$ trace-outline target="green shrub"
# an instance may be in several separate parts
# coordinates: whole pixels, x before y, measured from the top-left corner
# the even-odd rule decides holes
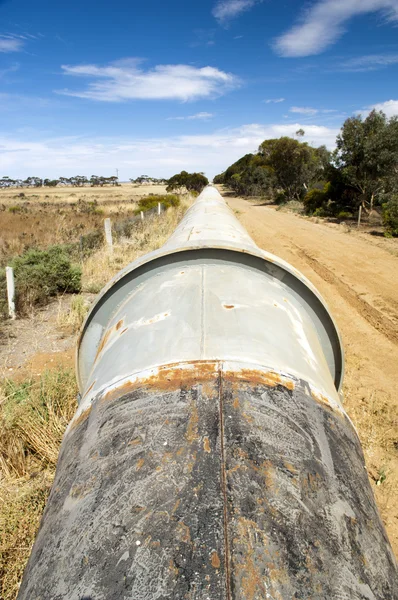
[[[394,195],[390,200],[382,205],[382,213],[383,223],[386,229],[387,236],[391,236],[398,237],[398,195]]]
[[[275,199],[274,197],[275,204],[281,205],[286,203],[288,200],[287,196],[286,196],[285,192],[280,191],[275,194]]]
[[[151,195],[140,199],[136,211],[134,212],[138,215],[141,211],[144,212],[157,208],[158,203],[162,204],[164,208],[175,207],[179,206],[180,200],[178,196],[174,194],[169,194],[165,195]]]
[[[22,255],[13,259],[10,264],[14,270],[16,290],[16,307],[18,312],[23,313],[26,309],[35,305],[42,305],[47,303],[49,298],[63,292],[74,293],[79,292],[81,288],[81,269],[72,263],[64,247],[60,246],[53,246],[45,250],[30,249]]]
[[[343,211],[338,212],[338,214],[336,215],[338,219],[344,220],[347,219],[351,219],[353,218],[353,214],[350,212],[342,210]]]
[[[315,215],[316,211],[318,211],[326,204],[327,200],[327,196],[324,190],[320,190],[315,188],[310,190],[304,197],[304,206],[306,214],[313,214],[316,216],[325,216],[319,214]]]

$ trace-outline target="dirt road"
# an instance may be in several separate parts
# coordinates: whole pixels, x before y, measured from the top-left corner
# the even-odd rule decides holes
[[[398,258],[390,241],[378,240],[369,234],[347,233],[341,226],[310,221],[290,213],[282,212],[266,206],[256,206],[241,198],[227,198],[227,202],[257,244],[264,249],[275,254],[289,262],[307,276],[323,295],[341,331],[346,356],[345,393],[345,408],[356,425],[364,450],[368,471],[380,510],[396,555],[398,555],[398,307]]]

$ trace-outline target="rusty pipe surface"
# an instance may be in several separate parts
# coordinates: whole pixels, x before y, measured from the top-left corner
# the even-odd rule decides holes
[[[208,186],[192,205],[165,246],[129,265],[102,291],[85,322],[78,346],[77,367],[81,398],[79,408],[63,439],[55,480],[19,593],[19,599],[95,600],[110,599],[154,600],[173,599],[211,600],[304,599],[397,599],[397,566],[371,491],[358,437],[340,401],[344,356],[337,328],[321,296],[305,277],[284,261],[258,248],[213,186]]]

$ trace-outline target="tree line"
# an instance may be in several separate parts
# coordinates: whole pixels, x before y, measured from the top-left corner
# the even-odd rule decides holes
[[[338,216],[345,219],[354,215],[361,206],[366,213],[378,206],[382,211],[384,223],[389,233],[398,236],[398,117],[387,118],[383,112],[374,110],[364,119],[360,115],[349,118],[345,121],[336,140],[336,148],[332,153],[323,146],[315,148],[302,141],[303,130],[298,131],[295,138],[285,137],[263,141],[255,154],[247,154],[214,178],[214,183],[225,184],[242,196],[267,196],[279,203],[295,200],[302,201],[307,213],[319,216]]]
[[[73,177],[61,177],[58,179],[43,179],[39,177],[29,177],[24,180],[22,179],[13,179],[7,176],[0,178],[0,188],[28,187],[32,188],[49,187],[55,187],[59,185],[63,186],[82,187],[89,185],[94,186],[99,186],[110,185],[115,186],[120,185],[118,181],[118,177],[114,176],[108,177],[93,175],[89,178],[85,176],[78,175]]]
[[[32,188],[66,186],[77,187],[92,186],[92,187],[108,185],[115,186],[120,185],[118,177],[114,176],[108,177],[93,175],[89,178],[79,175],[70,178],[62,177],[55,179],[44,179],[37,177],[29,177],[24,180],[20,179],[15,179],[5,176],[0,179],[0,188],[28,187]],[[137,178],[131,178],[130,182],[134,184],[160,184],[167,185],[167,191],[183,191],[183,190],[199,192],[208,184],[208,179],[201,173],[189,173],[183,170],[181,173],[173,175],[170,179],[156,178],[145,175],[138,176]]]

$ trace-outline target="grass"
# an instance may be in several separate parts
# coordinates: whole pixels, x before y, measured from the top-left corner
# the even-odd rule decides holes
[[[78,242],[81,235],[103,228],[103,219],[110,216],[114,222],[133,215],[140,198],[147,198],[153,192],[163,194],[166,186],[133,186],[128,184],[113,188],[71,188],[67,187],[53,188],[38,188],[33,194],[33,190],[20,191],[15,189],[0,190],[0,216],[1,222],[0,265],[4,265],[11,257],[21,254],[31,247],[44,249],[51,245],[57,245]]]
[[[373,487],[378,507],[387,530],[395,531],[396,511],[396,499],[398,495],[398,484],[396,474],[397,458],[397,445],[398,415],[395,404],[389,394],[380,390],[375,390],[364,396],[359,402],[356,394],[351,392],[350,385],[346,385],[344,407],[356,427],[364,453],[368,474],[375,487]],[[390,535],[390,541],[395,545],[396,539]]]
[[[77,333],[80,329],[88,312],[90,305],[82,295],[76,295],[72,297],[70,309],[66,310],[59,309],[58,314],[57,323],[61,328],[66,330],[71,333]]]
[[[76,409],[76,400],[77,388],[73,371],[59,368],[52,371],[45,371],[38,380],[32,379],[18,383],[9,379],[0,383],[0,527],[2,534],[0,541],[0,597],[4,600],[14,600],[17,594],[20,580],[27,561],[55,473],[55,467],[63,434]]]
[[[140,256],[157,249],[164,244],[174,230],[189,204],[189,200],[185,200],[178,208],[168,210],[159,218],[155,215],[147,218],[135,228],[130,238],[122,237],[114,247],[112,254],[105,246],[93,254],[82,264],[82,290],[86,292],[97,293],[102,289],[119,270]]]

